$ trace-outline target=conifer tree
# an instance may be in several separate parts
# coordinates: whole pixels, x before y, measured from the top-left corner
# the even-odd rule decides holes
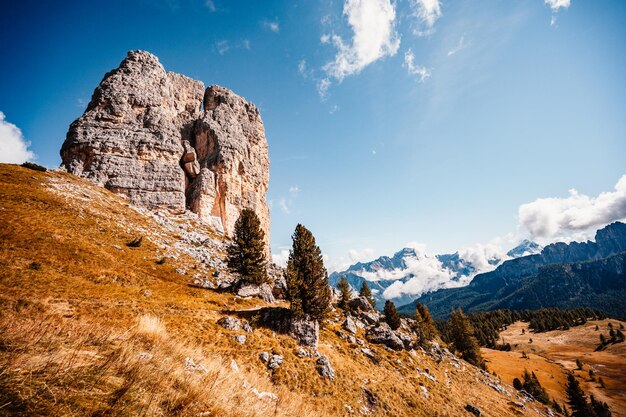
[[[455,349],[461,353],[463,359],[476,366],[483,367],[484,365],[478,342],[474,334],[474,328],[459,306],[459,309],[455,311],[453,308],[450,320],[450,337]]]
[[[384,314],[385,320],[390,327],[394,330],[398,329],[401,324],[401,319],[396,309],[395,304],[390,300],[386,300],[384,308]]]
[[[344,276],[341,276],[340,280],[338,284],[338,288],[340,292],[339,307],[347,312],[349,309],[349,302],[351,298],[352,292],[351,288]]]
[[[612,417],[612,414],[608,405],[605,401],[604,403],[601,401],[596,401],[593,395],[590,395],[591,408],[597,417]]]
[[[329,310],[330,304],[330,288],[328,284],[327,272],[324,266],[321,252],[312,233],[302,225],[298,224],[292,237],[293,245],[290,253],[285,272],[285,277],[287,285],[287,297],[291,304],[292,316],[301,318],[308,317],[314,320],[322,320]]]
[[[437,328],[433,318],[428,309],[424,304],[418,302],[416,306],[415,319],[418,323],[421,332],[425,340],[429,341],[435,338],[438,334]]]
[[[594,417],[593,411],[583,391],[580,387],[578,382],[572,372],[568,376],[566,387],[566,393],[571,412],[571,417]]]
[[[235,223],[232,242],[227,249],[227,265],[232,272],[240,275],[243,283],[247,283],[260,285],[269,281],[266,268],[264,233],[260,226],[260,221],[256,214],[253,210],[247,208],[242,210],[239,217]]]
[[[361,287],[359,294],[359,296],[364,297],[367,299],[374,309],[376,308],[376,301],[372,294],[372,293],[369,287],[365,281],[364,281]]]
[[[549,403],[549,398],[545,390],[541,385],[539,381],[534,372],[530,373],[526,370],[524,370],[523,377],[524,381],[522,385],[524,390],[531,394],[536,400],[542,403],[547,404]]]

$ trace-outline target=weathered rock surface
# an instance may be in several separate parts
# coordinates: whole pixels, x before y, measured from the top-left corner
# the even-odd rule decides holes
[[[316,364],[316,368],[321,376],[333,380],[335,377],[335,372],[329,360],[326,356],[322,355],[317,359]]]
[[[371,328],[367,331],[366,336],[369,341],[373,343],[382,344],[392,349],[397,350],[402,350],[404,347],[404,343],[389,326],[387,323],[381,323],[376,327]]]
[[[373,311],[373,308],[369,301],[364,297],[357,297],[349,301],[349,305],[352,310],[355,311],[359,310],[360,311],[366,312]]]
[[[299,344],[317,349],[319,337],[319,324],[316,320],[302,319],[293,319],[290,328],[290,334]]]
[[[349,316],[348,315],[342,325],[343,328],[353,334],[357,334],[357,327],[353,319]]]
[[[228,236],[232,234],[235,222],[242,208],[252,208],[260,218],[269,255],[269,210],[266,199],[269,177],[269,158],[263,123],[256,107],[228,89],[218,86],[211,86],[205,90],[202,82],[165,70],[154,55],[143,51],[130,51],[118,68],[106,74],[94,93],[85,113],[71,124],[61,151],[62,165],[71,173],[76,174],[127,198],[132,204],[153,210],[166,209],[174,213],[183,213],[187,207],[215,228]]]
[[[217,321],[217,324],[228,330],[234,331],[238,331],[242,330],[249,333],[253,331],[250,326],[246,320],[242,320],[232,317],[223,317]]]

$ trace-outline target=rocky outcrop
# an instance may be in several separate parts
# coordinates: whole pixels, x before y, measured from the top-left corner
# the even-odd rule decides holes
[[[85,113],[72,123],[61,150],[62,164],[68,171],[91,181],[127,198],[132,204],[153,210],[162,209],[177,213],[190,209],[219,231],[230,236],[242,208],[252,208],[260,218],[269,255],[269,210],[266,199],[269,177],[269,158],[263,123],[256,107],[228,89],[218,86],[211,86],[205,90],[203,83],[178,74],[166,71],[155,56],[143,51],[131,51],[117,69],[106,74],[94,93]]]
[[[378,344],[382,344],[392,349],[397,350],[401,350],[405,348],[405,346],[403,342],[397,335],[389,326],[387,323],[380,323],[377,327],[373,327],[368,330],[366,334],[367,339],[371,342]]]
[[[301,345],[317,349],[319,337],[319,325],[318,321],[306,318],[293,318],[291,322],[290,331],[290,335]]]

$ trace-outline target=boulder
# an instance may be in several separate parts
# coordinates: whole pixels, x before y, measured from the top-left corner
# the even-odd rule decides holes
[[[319,338],[319,324],[316,320],[312,320],[307,318],[293,318],[291,321],[290,332],[290,336],[294,338],[299,344],[317,349],[317,346]]]
[[[268,284],[257,285],[253,284],[242,284],[237,291],[237,295],[241,297],[257,297],[268,303],[274,303],[275,299],[273,294],[272,289]]]
[[[481,415],[481,411],[476,407],[470,404],[467,404],[464,409],[477,417],[480,417]]]
[[[368,330],[366,334],[367,339],[371,342],[378,344],[382,344],[394,350],[401,350],[404,348],[404,344],[402,341],[389,326],[387,323],[380,323],[377,327],[373,327]]]
[[[357,327],[354,320],[349,316],[347,316],[342,325],[343,328],[347,331],[353,334],[357,334]]]
[[[374,310],[367,298],[359,296],[361,297],[352,298],[349,302],[349,305],[352,311],[356,311],[358,310],[364,312],[369,312]]]
[[[379,323],[380,319],[379,320],[379,315],[375,312],[361,312],[360,317],[364,322],[370,325],[374,325]]]
[[[224,317],[218,320],[217,324],[228,330],[234,331],[238,331],[243,330],[247,332],[252,332],[251,328],[246,320],[242,320],[232,317]]]
[[[284,360],[283,356],[277,354],[273,354],[269,359],[268,363],[267,364],[268,368],[273,370],[279,368],[282,364]]]
[[[335,376],[335,372],[329,360],[326,356],[322,355],[317,359],[316,364],[316,368],[320,375],[331,380],[333,380]]]

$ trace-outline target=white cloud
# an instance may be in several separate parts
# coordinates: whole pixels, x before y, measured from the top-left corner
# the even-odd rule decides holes
[[[278,204],[280,209],[286,214],[291,214],[291,207],[294,201],[297,197],[300,191],[299,187],[296,185],[292,185],[288,190],[288,195],[283,197],[279,198]]]
[[[308,74],[307,73],[307,65],[306,60],[303,59],[299,61],[298,66],[298,71],[302,77],[307,78]]]
[[[451,56],[457,53],[466,47],[465,40],[464,36],[462,36],[459,41],[457,45],[455,47],[448,51],[447,55],[450,56]]]
[[[396,12],[393,4],[388,0],[346,0],[343,11],[353,32],[352,42],[347,43],[339,36],[334,34],[329,38],[337,49],[334,60],[326,64],[323,68],[330,77],[340,81],[347,76],[358,73],[370,64],[386,56],[392,56],[396,54],[400,44],[400,39],[395,29]]]
[[[241,42],[241,46],[245,49],[250,50],[251,48],[251,43],[249,39],[245,39]]]
[[[409,74],[418,76],[420,82],[423,82],[431,76],[431,72],[426,67],[414,64],[415,58],[414,54],[411,49],[406,51],[404,58],[404,66],[406,67]]]
[[[544,0],[545,4],[549,5],[550,7],[553,11],[557,11],[561,8],[568,9],[571,3],[571,0]]]
[[[351,249],[347,252],[350,259],[353,263],[362,262],[367,262],[373,260],[375,257],[375,251],[370,248],[366,248],[362,250]]]
[[[472,264],[476,270],[481,273],[490,271],[496,268],[499,263],[507,258],[506,252],[500,244],[493,242],[495,243],[481,244],[476,244],[461,251],[459,253],[460,258]],[[468,283],[474,275],[468,277]]]
[[[228,41],[226,40],[221,40],[216,43],[215,46],[217,50],[220,55],[225,55],[230,49],[230,45]]]
[[[289,251],[290,250],[282,248],[279,253],[273,253],[272,256],[272,261],[277,265],[282,267],[286,267],[289,256]]]
[[[205,5],[209,10],[211,12],[216,12],[217,10],[216,6],[213,0],[207,0],[205,1]]]
[[[276,21],[265,21],[264,20],[263,25],[266,29],[272,31],[270,32],[279,33],[280,31],[280,27],[278,22]]]
[[[414,16],[418,19],[418,24],[414,31],[417,36],[427,36],[434,33],[434,23],[442,16],[440,0],[410,0],[410,1]]]
[[[291,213],[290,204],[287,199],[286,197],[281,197],[279,200],[279,206],[282,211],[286,214],[290,214]]]
[[[320,97],[322,101],[325,101],[328,96],[328,91],[330,87],[331,83],[329,79],[325,78],[320,80],[317,83],[317,90]]]
[[[618,220],[626,221],[626,175],[622,175],[615,186],[615,191],[601,193],[595,197],[582,194],[574,189],[569,190],[569,196],[562,198],[541,198],[519,207],[519,224],[521,228],[529,232],[532,239],[536,239],[539,243],[544,244],[559,240],[566,241],[592,236],[596,229]]]
[[[14,163],[19,164],[36,158],[35,154],[27,148],[31,144],[26,141],[20,129],[15,125],[6,121],[4,113],[0,111],[0,162],[5,163]]]

